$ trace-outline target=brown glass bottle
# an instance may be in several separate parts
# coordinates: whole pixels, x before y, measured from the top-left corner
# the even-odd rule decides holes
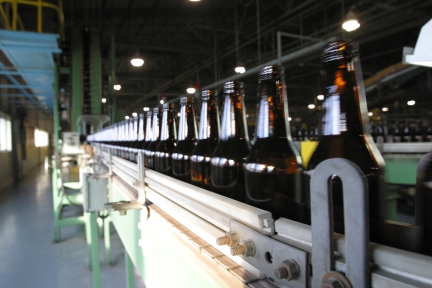
[[[243,83],[238,81],[229,81],[224,84],[224,93],[223,110],[221,118],[221,131],[218,143],[212,156],[211,163],[211,179],[214,192],[227,197],[243,202],[245,201],[245,194],[243,164],[246,157],[249,153],[251,146],[250,146],[246,123],[246,113],[244,103],[244,90]]]
[[[192,97],[182,97],[180,100],[180,113],[178,137],[177,143],[172,155],[172,164],[173,176],[178,179],[187,182],[191,182],[191,169],[190,158],[197,142],[197,131],[195,113],[195,109]]]
[[[345,158],[358,165],[366,176],[368,181],[369,201],[370,239],[374,241],[381,238],[380,227],[385,216],[385,163],[370,135],[367,111],[366,98],[358,52],[358,43],[354,41],[340,41],[327,44],[322,55],[323,70],[321,72],[326,93],[326,97],[323,104],[322,131],[319,143],[308,164],[308,170],[314,170],[318,164],[327,159],[334,158]],[[333,188],[333,200],[334,230],[339,233],[344,233],[342,184],[339,177],[335,177],[332,182]],[[345,189],[348,194],[350,189]]]
[[[191,180],[194,185],[211,190],[211,181],[210,177],[211,173],[211,158],[219,139],[220,127],[218,103],[216,91],[210,90],[204,90],[202,93],[202,101],[200,119],[198,142],[191,156]]]
[[[152,137],[152,120],[153,112],[151,111],[147,111],[146,118],[146,122],[144,136],[144,141],[142,145],[141,149],[142,151],[143,149],[144,155],[147,148],[151,141]]]
[[[304,223],[310,224],[310,214],[302,187],[303,166],[301,157],[291,138],[288,120],[288,106],[283,66],[265,66],[260,69],[258,84],[258,90],[256,128],[254,144],[244,164],[246,191],[246,203],[270,212],[275,220],[282,217]],[[306,132],[306,127],[302,124],[302,130]]]
[[[133,157],[133,161],[136,163],[138,159],[138,152],[141,151],[141,147],[143,146],[144,142],[144,129],[145,121],[144,114],[139,114],[138,118],[136,120],[136,140],[133,145],[134,153]]]
[[[164,103],[163,106],[163,110],[161,128],[161,132],[160,141],[156,149],[155,158],[155,170],[167,175],[172,176],[172,155],[174,148],[176,145],[177,136],[175,114],[175,107],[174,103]]]
[[[162,108],[153,108],[152,132],[152,138],[144,153],[144,161],[145,167],[152,169],[155,169],[155,152],[160,140],[160,130],[161,124]]]

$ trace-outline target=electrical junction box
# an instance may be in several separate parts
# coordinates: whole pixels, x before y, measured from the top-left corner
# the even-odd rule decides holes
[[[104,177],[97,177],[98,174],[83,173],[84,178],[83,189],[84,199],[83,203],[83,207],[85,212],[95,212],[107,209],[104,206],[105,203],[109,202],[108,197],[109,190],[108,189],[108,178]]]

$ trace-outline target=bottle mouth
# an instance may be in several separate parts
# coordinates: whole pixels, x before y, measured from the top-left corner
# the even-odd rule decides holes
[[[215,91],[213,90],[203,90],[201,94],[202,98],[202,100],[209,100],[209,98],[215,95]]]
[[[239,89],[243,89],[244,87],[244,83],[239,81],[227,81],[229,82],[225,82],[224,87],[224,93],[234,93],[234,90]]]
[[[259,75],[259,81],[264,80],[268,80],[274,77],[284,77],[284,70],[285,70],[283,66],[275,65],[266,65],[268,66],[263,66],[260,68]]]
[[[192,103],[193,101],[193,97],[189,97],[185,96],[183,97],[181,97],[180,100],[180,104],[183,105],[187,104],[188,103]]]
[[[331,42],[325,45],[321,57],[321,62],[326,63],[339,60],[345,60],[349,61],[354,58],[359,56],[359,45],[357,41],[349,40],[345,41],[339,41]]]
[[[172,110],[175,106],[174,103],[164,103],[163,106],[163,110],[169,110],[171,108]]]

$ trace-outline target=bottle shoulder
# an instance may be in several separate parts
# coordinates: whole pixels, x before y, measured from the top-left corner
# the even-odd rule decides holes
[[[370,138],[370,140],[361,135],[354,137],[350,135],[330,135],[321,137],[317,146],[311,157],[307,168],[308,170],[315,169],[318,164],[325,160],[333,158],[342,158],[347,159],[358,165],[362,170],[369,169],[375,169],[384,168],[385,164],[382,156]]]

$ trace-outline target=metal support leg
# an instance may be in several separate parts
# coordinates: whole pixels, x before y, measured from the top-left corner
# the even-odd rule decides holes
[[[127,252],[126,250],[125,253],[126,270],[126,274],[127,288],[133,288],[134,286],[134,266],[132,261],[130,257]]]
[[[90,259],[93,277],[93,288],[100,288],[100,274],[99,251],[99,242],[97,218],[97,214],[93,212],[90,213],[86,213],[87,218],[88,228],[86,228],[87,232],[87,242],[89,246],[91,251],[91,255]]]
[[[111,219],[108,215],[108,217],[104,219],[104,235],[105,253],[105,259],[107,264],[111,264],[110,253],[111,246],[110,237],[110,227]]]

